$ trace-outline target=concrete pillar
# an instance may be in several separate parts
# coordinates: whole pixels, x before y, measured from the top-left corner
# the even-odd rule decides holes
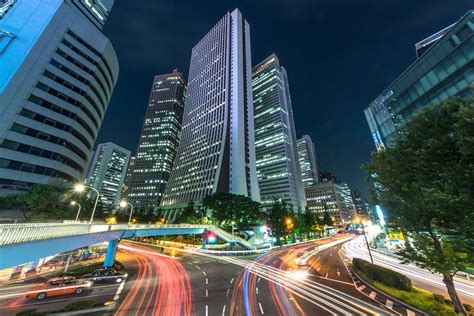
[[[206,249],[206,245],[208,236],[207,230],[203,230],[205,231],[202,234],[202,244],[201,248],[204,249]]]
[[[114,264],[116,254],[119,241],[120,240],[110,240],[108,246],[103,266],[106,268],[108,267],[112,267]]]

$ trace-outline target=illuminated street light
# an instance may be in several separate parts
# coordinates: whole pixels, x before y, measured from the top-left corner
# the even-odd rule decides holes
[[[127,206],[128,205],[129,205],[131,209],[130,208],[130,213],[128,223],[129,226],[132,220],[133,209],[133,205],[125,200],[122,200],[120,203],[120,207],[122,208],[126,208]]]
[[[90,221],[92,224],[95,213],[98,202],[100,195],[99,191],[91,186],[86,185],[81,183],[79,183],[75,185],[74,190],[79,193],[82,193],[88,188],[92,190],[97,194],[96,198],[91,216]]]
[[[287,225],[292,225],[293,222],[291,218],[287,218],[285,221]]]
[[[75,201],[71,201],[71,203],[69,203],[73,206],[78,205],[78,210],[75,221],[78,221],[81,210],[81,205]]]

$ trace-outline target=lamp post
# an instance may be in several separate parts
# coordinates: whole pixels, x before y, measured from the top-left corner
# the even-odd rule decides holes
[[[78,221],[81,210],[81,205],[75,201],[72,201],[70,204],[73,206],[78,205],[78,210],[75,221]]]
[[[90,186],[83,184],[77,184],[74,189],[75,189],[76,192],[80,193],[84,192],[86,188],[93,190],[96,194],[97,195],[96,198],[91,216],[90,221],[92,224],[95,213],[99,198],[100,194],[99,191],[91,186]]]
[[[130,206],[131,210],[130,208],[130,213],[128,223],[129,226],[130,224],[132,219],[133,209],[133,205],[125,200],[122,200],[120,203],[120,207],[123,208],[127,207],[127,205]]]
[[[372,264],[374,264],[372,255],[368,241],[365,230],[365,223],[367,222],[363,221],[361,222],[361,221],[359,217],[356,217],[355,221],[358,225],[360,223],[362,224],[363,232],[363,234],[368,251],[370,258]]]

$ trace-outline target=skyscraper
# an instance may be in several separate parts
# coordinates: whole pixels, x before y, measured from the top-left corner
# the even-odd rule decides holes
[[[161,204],[165,209],[178,209],[184,207],[190,201],[199,202],[206,196],[218,192],[226,192],[247,196],[259,201],[259,193],[255,165],[253,106],[252,107],[250,33],[249,24],[243,18],[238,9],[227,13],[199,42],[192,50],[186,103],[183,121],[182,135],[174,167]],[[173,218],[174,215],[169,212],[168,217]]]
[[[364,112],[377,149],[392,147],[399,136],[399,130],[420,110],[427,107],[438,105],[450,97],[455,96],[463,97],[472,94],[472,86],[474,82],[474,69],[472,65],[474,58],[474,12],[472,9],[453,25],[439,32],[426,40],[427,49],[419,52],[419,58],[411,65],[374,100]]]
[[[87,183],[99,191],[100,195],[99,200],[103,206],[109,209],[112,209],[118,205],[130,157],[130,151],[110,142],[98,145],[87,177]]]
[[[305,188],[313,185],[319,182],[319,170],[317,162],[317,157],[314,144],[310,136],[308,135],[304,135],[299,139],[297,140],[298,156],[301,172],[301,176],[303,184]]]
[[[143,209],[152,209],[159,206],[172,169],[180,139],[184,104],[184,97],[186,86],[183,74],[175,70],[173,73],[155,76],[153,82],[144,122],[137,152],[131,176],[127,195],[129,200],[135,207]]]
[[[330,181],[326,182],[321,182],[305,188],[305,192],[307,201],[307,206],[310,211],[322,217],[326,211],[333,219],[336,224],[344,224],[354,215],[355,208],[347,196],[347,186],[342,183],[338,183]]]
[[[60,184],[77,182],[84,180],[93,147],[118,77],[118,60],[110,41],[100,32],[113,5],[113,0],[103,1],[28,0],[4,2],[0,10],[0,195],[26,190],[33,184]]]
[[[293,115],[287,75],[285,68],[281,66],[276,55],[272,54],[253,68],[253,78],[252,82],[254,101],[256,163],[258,182],[263,207],[269,207],[276,199],[291,204],[294,210],[303,209],[305,205],[305,201],[298,157]]]

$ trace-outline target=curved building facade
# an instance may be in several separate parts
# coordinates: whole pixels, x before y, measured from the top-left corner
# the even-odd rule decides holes
[[[33,184],[48,184],[73,183],[84,179],[91,156],[92,150],[118,77],[119,68],[116,54],[109,40],[102,34],[101,30],[114,1],[20,0],[15,2],[6,14],[0,20],[0,101],[0,195],[19,190],[26,190]]]

